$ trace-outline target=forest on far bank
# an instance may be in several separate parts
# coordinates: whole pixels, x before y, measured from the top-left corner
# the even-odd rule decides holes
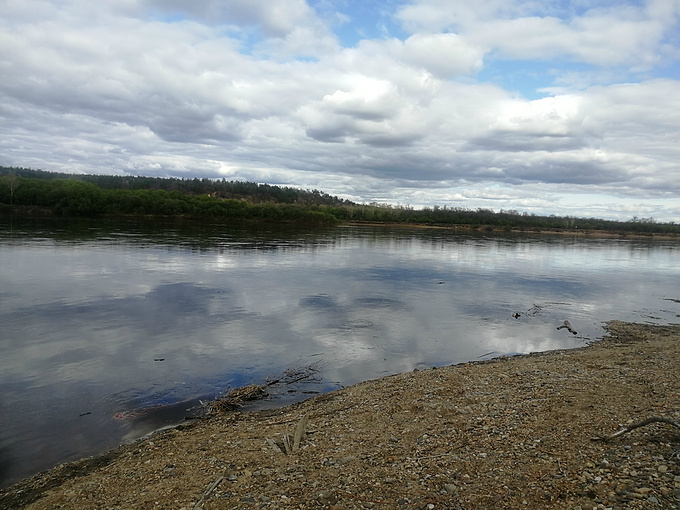
[[[151,216],[278,221],[320,225],[330,225],[349,221],[449,226],[458,225],[476,228],[518,230],[594,230],[648,234],[680,234],[680,224],[658,222],[651,218],[636,218],[626,221],[556,216],[542,216],[512,211],[435,206],[416,209],[411,207],[380,204],[359,204],[330,195],[321,191],[221,179],[193,179],[134,176],[88,175],[65,174],[22,168],[0,167],[0,208],[12,210],[19,214],[50,214],[66,216]]]

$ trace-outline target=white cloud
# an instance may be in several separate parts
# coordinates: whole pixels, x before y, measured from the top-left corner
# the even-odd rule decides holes
[[[0,127],[0,163],[64,171],[217,176],[313,187],[361,201],[389,200],[394,203],[463,205],[538,211],[552,203],[570,211],[576,194],[595,193],[620,200],[668,200],[680,197],[679,151],[680,85],[672,73],[661,79],[670,54],[677,53],[677,1],[594,9],[554,10],[552,4],[488,2],[451,6],[450,2],[421,0],[394,12],[413,33],[406,36],[364,40],[346,49],[316,12],[305,2],[185,2],[135,1],[98,3],[0,0]],[[531,70],[544,76],[543,97],[533,99],[481,80],[484,71],[505,59],[534,59]],[[679,209],[655,201],[660,212],[652,216],[680,219]],[[562,185],[569,184],[569,199],[559,200]],[[272,18],[284,4],[289,10],[283,18]],[[586,68],[562,66],[562,61],[582,63]],[[649,76],[632,73],[631,68],[645,69]],[[623,77],[617,74],[622,65],[630,68]]]
[[[617,4],[613,5],[591,3],[584,9],[562,10],[558,4],[495,0],[452,4],[443,0],[420,0],[404,7],[398,14],[407,29],[416,34],[450,30],[467,40],[469,45],[480,47],[509,59],[538,59],[569,58],[575,61],[602,66],[628,65],[639,70],[648,69],[663,59],[672,58],[676,53],[664,44],[664,39],[678,23],[678,0],[667,2],[655,0],[643,6]]]
[[[484,52],[480,48],[472,46],[462,38],[454,34],[416,34],[405,40],[403,53],[406,61],[417,66],[421,66],[436,76],[445,79],[461,74],[467,74],[481,69]]]

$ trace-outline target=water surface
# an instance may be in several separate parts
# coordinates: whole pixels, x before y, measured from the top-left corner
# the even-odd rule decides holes
[[[273,389],[275,397],[263,404],[273,406],[383,375],[504,355],[582,346],[603,335],[602,323],[614,319],[653,323],[677,322],[680,311],[679,244],[665,241],[601,240],[563,236],[491,235],[440,230],[339,227],[324,229],[216,225],[186,222],[162,224],[63,220],[20,221],[15,219],[0,224],[0,484],[5,485],[61,462],[100,452],[195,413],[199,400],[215,397],[228,389],[277,378],[287,370],[314,366],[315,379]],[[567,318],[578,334],[556,328]]]

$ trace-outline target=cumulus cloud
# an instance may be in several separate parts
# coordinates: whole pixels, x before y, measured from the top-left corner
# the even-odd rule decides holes
[[[421,66],[436,76],[444,79],[461,74],[467,74],[481,69],[484,52],[481,48],[475,47],[461,37],[454,34],[448,33],[444,34],[416,34],[408,38],[404,43],[404,60],[417,66]]]
[[[586,8],[578,9],[578,4],[573,4],[569,10],[558,3],[506,1],[493,0],[452,4],[443,0],[419,0],[402,8],[397,16],[412,33],[451,31],[468,40],[469,44],[478,45],[505,58],[546,60],[559,57],[601,66],[629,65],[641,69],[647,69],[665,59],[674,58],[677,48],[666,46],[665,41],[677,28],[679,9],[677,0],[668,2],[653,0],[644,5],[589,2]]]
[[[374,34],[356,42],[344,43],[339,27],[353,22],[352,2],[307,3],[302,0],[203,2],[145,0],[107,1],[95,4],[78,0],[0,0],[0,127],[0,164],[30,166],[49,170],[236,178],[315,188],[356,200],[422,205],[442,204],[527,210],[533,212],[598,211],[574,196],[606,196],[599,203],[640,204],[641,199],[656,201],[656,217],[680,220],[680,207],[671,203],[680,196],[679,142],[680,90],[671,56],[677,56],[678,1],[653,1],[613,6],[489,1],[453,5],[442,0],[420,0],[399,4],[383,1]],[[525,95],[503,77],[516,65],[536,81],[533,93]],[[404,33],[378,28],[389,18],[401,24]],[[612,207],[609,214],[618,217],[629,209]]]
[[[198,2],[187,0],[140,0],[140,8],[147,6],[153,8],[151,12],[157,16],[181,16],[204,22],[213,25],[232,25],[236,27],[252,25],[259,27],[267,36],[281,38],[285,37],[302,25],[306,25],[315,20],[314,11],[302,0],[231,0],[227,2],[216,0],[205,0]]]

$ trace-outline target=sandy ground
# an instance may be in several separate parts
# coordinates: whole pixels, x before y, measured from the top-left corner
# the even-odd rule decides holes
[[[526,509],[680,509],[680,430],[671,423],[653,423],[604,442],[592,438],[614,433],[623,426],[657,415],[680,421],[680,326],[650,326],[612,322],[605,340],[581,349],[519,356],[395,375],[343,389],[282,409],[250,413],[220,413],[214,417],[160,433],[101,456],[63,465],[20,483],[0,493],[0,508],[155,509],[277,508],[388,509]]]

